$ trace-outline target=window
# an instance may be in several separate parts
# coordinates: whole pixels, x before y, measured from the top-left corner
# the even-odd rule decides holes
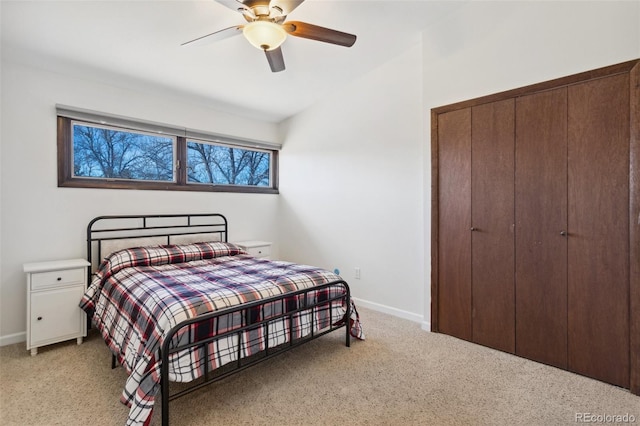
[[[175,182],[174,172],[176,137],[162,137],[145,133],[117,129],[84,123],[72,122],[73,158],[72,178],[97,178],[154,181]]]
[[[238,185],[266,187],[270,186],[270,153],[266,151],[253,150],[238,148],[199,141],[187,140],[187,183],[194,183]]]
[[[244,140],[108,115],[58,106],[58,186],[102,188],[242,192],[277,193],[277,162],[279,145],[260,141]]]

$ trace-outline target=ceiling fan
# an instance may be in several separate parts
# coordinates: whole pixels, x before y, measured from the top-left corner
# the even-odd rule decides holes
[[[356,39],[354,35],[299,21],[285,21],[288,14],[298,7],[305,0],[215,0],[219,3],[241,13],[248,23],[234,26],[217,31],[183,43],[181,46],[207,43],[227,38],[242,33],[253,46],[264,51],[272,72],[284,71],[285,67],[281,46],[288,35],[349,47],[355,43]]]

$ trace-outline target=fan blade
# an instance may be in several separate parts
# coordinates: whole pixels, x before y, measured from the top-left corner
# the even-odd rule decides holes
[[[355,43],[357,37],[354,35],[302,22],[296,21],[289,21],[282,25],[285,30],[291,35],[295,36],[343,46],[350,47]]]
[[[181,44],[181,46],[189,45],[189,46],[209,44],[209,43],[217,41],[237,35],[242,33],[243,25],[238,25],[232,27],[226,28],[194,39]]]
[[[289,14],[301,4],[306,0],[271,0],[271,8],[276,8],[280,10],[283,16],[285,16]]]
[[[280,47],[269,51],[265,50],[265,53],[272,72],[279,72],[285,70],[285,66],[282,51]]]
[[[237,12],[240,11],[245,8],[242,4],[243,3],[235,0],[217,0],[215,1],[230,9]]]

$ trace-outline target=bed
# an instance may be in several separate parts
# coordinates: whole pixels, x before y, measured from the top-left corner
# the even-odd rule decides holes
[[[229,243],[227,220],[222,214],[185,214],[179,215],[101,216],[92,220],[87,227],[87,256],[92,265],[89,272],[89,286],[80,303],[81,308],[87,312],[90,325],[97,329],[112,353],[113,365],[117,362],[126,369],[128,377],[120,400],[130,407],[127,425],[149,424],[159,391],[161,399],[162,425],[169,425],[169,402],[228,376],[328,333],[344,328],[346,346],[350,346],[351,336],[364,340],[364,335],[348,284],[336,274],[316,267],[252,257],[237,245]]]

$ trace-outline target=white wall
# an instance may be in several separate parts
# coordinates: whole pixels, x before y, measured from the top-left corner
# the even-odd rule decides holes
[[[14,62],[2,57],[1,184],[2,213],[1,220],[0,344],[23,340],[26,320],[26,290],[22,265],[26,262],[85,257],[86,224],[96,215],[111,214],[221,212],[229,219],[231,240],[250,239],[265,239],[277,243],[276,225],[277,195],[61,188],[57,188],[56,137],[55,103],[237,136],[278,142],[276,124],[245,119],[193,104],[187,100],[140,92],[67,76]]]
[[[283,124],[281,129],[285,135],[280,168],[280,237],[283,242],[280,253],[283,258],[302,263],[313,263],[331,270],[338,267],[361,305],[370,306],[418,321],[422,320],[424,292],[423,213],[423,118],[421,112],[421,49],[418,35],[415,44],[407,47],[398,57],[326,98]],[[361,278],[355,279],[355,268],[360,268]]]
[[[424,116],[429,117],[431,108],[528,85],[630,60],[640,58],[640,1],[573,1],[569,2],[472,2],[423,33],[423,72]],[[430,163],[424,167],[425,195],[425,255],[430,257]],[[425,319],[430,317],[430,290],[426,287]],[[430,134],[427,134],[426,151],[430,145]]]
[[[425,107],[429,108],[524,86],[638,58],[640,54],[640,1],[532,1],[522,2],[486,1],[472,2],[427,29],[423,34],[424,92]]]

